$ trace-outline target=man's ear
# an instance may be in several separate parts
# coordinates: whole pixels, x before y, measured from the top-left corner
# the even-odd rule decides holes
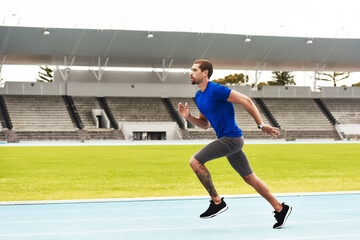
[[[207,78],[208,76],[208,70],[204,70],[203,72],[203,76],[204,74]]]

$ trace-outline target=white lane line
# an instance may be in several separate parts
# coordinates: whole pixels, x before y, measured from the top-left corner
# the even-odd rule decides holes
[[[0,224],[28,224],[41,223],[45,223],[80,222],[85,222],[108,221],[118,221],[141,220],[165,219],[187,218],[191,219],[198,216],[195,214],[191,215],[173,216],[152,216],[128,217],[106,218],[97,218],[91,219],[92,218],[73,219],[67,219],[45,220],[40,220],[18,221],[4,221],[0,222]],[[360,211],[360,209],[330,209],[328,210],[324,210],[302,211],[296,211],[296,214],[307,213],[319,213],[324,212],[322,213],[331,212],[353,212]],[[245,212],[239,213],[226,213],[226,217],[238,216],[259,215],[263,215],[265,216],[270,214],[270,212],[251,212],[243,213]]]
[[[242,228],[255,227],[264,226],[269,227],[269,223],[264,223],[260,224],[244,224],[230,225],[222,226],[216,225],[212,226],[206,225],[208,226],[187,227],[189,226],[183,227],[169,227],[155,228],[121,229],[105,230],[83,231],[61,232],[35,233],[11,234],[4,234],[0,235],[0,238],[7,237],[14,237],[37,236],[43,236],[64,235],[87,234],[111,233],[134,232],[162,231],[167,231],[190,230],[212,229],[216,229]],[[292,222],[289,224],[293,225],[311,224],[328,223],[339,223],[360,222],[360,219],[356,219],[350,220],[345,219],[343,220],[336,220],[318,221],[314,221]]]
[[[178,196],[174,197],[156,197],[134,198],[123,198],[101,199],[85,199],[63,200],[55,200],[33,201],[0,201],[0,206],[15,205],[35,205],[58,204],[86,203],[97,203],[120,202],[128,202],[151,201],[158,201],[181,200],[190,200],[209,199],[209,196]],[[336,195],[360,195],[360,191],[339,191],[337,192],[315,192],[293,193],[275,193],[274,195],[277,197],[292,197],[313,196]],[[261,198],[260,194],[242,194],[238,195],[223,195],[222,197],[229,198],[227,199],[234,198]]]

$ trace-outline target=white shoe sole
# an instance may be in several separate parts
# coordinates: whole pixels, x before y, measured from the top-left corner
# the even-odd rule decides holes
[[[286,221],[292,210],[292,207],[289,206],[289,209],[284,219],[283,224],[273,229],[278,229],[283,227],[285,225]]]
[[[222,213],[228,209],[228,206],[225,206],[225,207],[216,213],[209,216],[204,217],[200,217],[200,218],[205,219],[211,218],[216,216]]]

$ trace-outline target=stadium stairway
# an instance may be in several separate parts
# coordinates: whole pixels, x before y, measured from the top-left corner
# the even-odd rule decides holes
[[[338,122],[327,107],[326,106],[321,99],[314,99],[315,102],[319,107],[324,114],[329,120],[333,125],[338,124]]]
[[[173,120],[177,123],[180,129],[184,129],[185,127],[180,115],[179,114],[174,108],[171,102],[168,98],[162,98],[162,100],[168,111]]]
[[[264,102],[261,98],[254,98],[255,101],[261,109],[260,109],[264,114],[269,122],[272,126],[280,128],[280,126],[279,124],[274,117],[271,112],[268,108]]]
[[[101,108],[105,111],[106,114],[109,119],[110,123],[110,126],[115,129],[118,129],[118,124],[117,124],[113,114],[106,100],[106,98],[102,97],[97,97],[97,99]]]
[[[0,114],[1,126],[4,128],[11,129],[13,128],[11,120],[9,116],[9,114],[4,100],[3,96],[0,96]]]
[[[83,129],[83,124],[77,111],[76,106],[74,103],[73,98],[72,100],[71,96],[63,96],[63,98],[65,105],[72,120],[75,126],[79,129]]]

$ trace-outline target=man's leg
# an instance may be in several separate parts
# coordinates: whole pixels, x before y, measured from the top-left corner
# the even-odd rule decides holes
[[[219,214],[228,209],[226,204],[216,191],[209,171],[204,164],[209,161],[215,159],[226,156],[232,153],[237,152],[241,149],[242,145],[239,144],[240,138],[234,138],[224,137],[208,144],[192,156],[190,160],[190,165],[192,169],[202,184],[208,192],[212,200],[211,200],[209,209],[199,216],[202,218],[207,218],[215,216]]]
[[[217,204],[221,203],[221,199],[217,192],[216,192],[212,179],[211,175],[209,171],[205,166],[205,165],[201,163],[192,156],[190,160],[190,165],[192,169],[204,187],[208,192],[211,198],[214,202],[216,204]]]
[[[246,182],[250,185],[263,197],[270,203],[275,210],[274,212],[274,216],[277,222],[274,224],[273,228],[279,228],[283,227],[286,221],[292,210],[292,208],[284,203],[282,204],[278,201],[270,191],[266,184],[259,178],[254,174],[250,166],[245,154],[242,150],[234,154],[227,156],[228,159],[233,168],[239,173],[244,180]]]
[[[276,199],[267,186],[264,182],[253,173],[248,175],[243,178],[245,182],[252,186],[258,193],[268,201],[277,212],[281,212],[281,211],[283,207],[281,203]]]
[[[223,199],[218,195],[213,184],[213,183],[210,172],[209,171],[205,166],[205,165],[196,160],[194,156],[193,155],[190,161],[190,165],[194,172],[195,173],[202,184],[208,192],[212,200],[210,201],[210,205],[209,207],[205,212],[200,215],[200,218],[211,218],[227,210],[228,208],[226,204]]]

